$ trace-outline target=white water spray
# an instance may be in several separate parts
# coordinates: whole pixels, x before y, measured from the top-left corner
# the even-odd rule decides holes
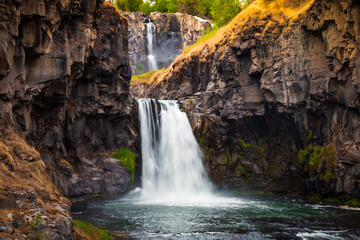
[[[158,70],[157,61],[156,63],[154,47],[154,42],[156,35],[156,27],[154,23],[150,22],[148,23],[146,23],[147,34],[148,48],[148,57],[147,55],[148,61],[148,65],[149,71],[154,70]]]
[[[207,173],[202,163],[203,155],[194,136],[189,122],[185,113],[181,112],[176,101],[158,101],[150,99],[139,99],[139,115],[141,128],[142,150],[142,185],[143,183],[142,196],[145,199],[160,199],[168,201],[193,201],[201,196],[207,195],[211,195],[211,184],[208,178]]]

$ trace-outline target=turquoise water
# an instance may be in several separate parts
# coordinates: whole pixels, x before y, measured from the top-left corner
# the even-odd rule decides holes
[[[309,204],[297,199],[266,197],[226,196],[228,197],[218,196],[212,199],[202,199],[201,201],[181,202],[172,201],[166,202],[149,201],[134,196],[109,199],[102,199],[89,202],[87,209],[80,214],[75,215],[75,218],[88,221],[99,227],[104,227],[110,230],[122,231],[136,239],[360,239],[360,211],[331,206]]]

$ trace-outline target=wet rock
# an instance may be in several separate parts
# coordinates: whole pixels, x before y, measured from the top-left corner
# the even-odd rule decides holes
[[[193,16],[181,13],[164,13],[154,12],[149,15],[139,12],[123,12],[124,16],[128,18],[129,22],[129,52],[131,67],[133,75],[137,75],[145,73],[149,71],[147,41],[147,33],[146,24],[150,20],[156,25],[155,48],[156,49],[155,56],[157,63],[159,69],[168,67],[179,54],[185,49],[194,43],[203,36],[203,34],[207,28],[210,28],[210,22],[205,21],[201,21]]]
[[[186,109],[190,119],[202,114],[203,122],[193,125],[198,138],[202,138],[205,157],[211,177],[217,184],[238,188],[258,187],[267,190],[284,193],[289,191],[341,196],[342,195],[359,197],[358,170],[360,148],[354,143],[360,141],[360,134],[356,131],[360,126],[358,79],[360,79],[358,68],[360,56],[354,45],[359,49],[359,30],[352,26],[360,22],[359,5],[357,1],[348,0],[342,1],[315,1],[295,22],[281,23],[265,14],[258,21],[244,20],[246,24],[233,26],[234,34],[226,33],[222,39],[213,44],[212,49],[204,46],[204,50],[194,51],[188,59],[185,54],[178,57],[159,85],[147,89],[142,89],[143,97],[163,98],[174,98],[185,104],[186,99],[192,97],[196,100],[196,108]],[[313,171],[308,171],[299,162],[297,153],[309,144],[320,146],[332,144],[336,147],[337,161],[336,167],[328,167],[335,177],[326,180],[326,166]],[[252,166],[239,161],[224,164],[221,159],[224,154],[228,156],[237,154],[252,162]],[[187,96],[181,85],[189,83],[193,92],[192,96]],[[261,22],[269,24],[265,29]],[[351,22],[343,21],[351,18]]]
[[[85,166],[81,167],[78,171],[80,175],[74,174],[66,187],[65,191],[67,195],[75,197],[79,196],[95,194],[113,194],[124,193],[130,189],[131,185],[131,176],[130,174],[123,165],[119,163],[117,159],[111,158],[100,158],[93,165],[89,166]]]

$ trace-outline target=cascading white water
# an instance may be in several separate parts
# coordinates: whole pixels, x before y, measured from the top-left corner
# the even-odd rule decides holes
[[[139,107],[139,114],[141,129],[142,151],[142,185],[143,183],[142,195],[144,198],[151,199],[165,198],[169,201],[182,199],[180,200],[190,201],[197,196],[211,193],[211,184],[208,178],[207,173],[202,163],[203,155],[194,136],[189,122],[185,113],[181,112],[176,101],[158,101],[159,107],[156,100],[148,99],[138,99]]]
[[[152,70],[158,70],[157,61],[156,63],[154,47],[154,42],[156,35],[156,27],[154,23],[150,22],[148,23],[146,23],[147,34],[148,48],[148,57],[147,55],[148,61],[148,65],[149,71]]]

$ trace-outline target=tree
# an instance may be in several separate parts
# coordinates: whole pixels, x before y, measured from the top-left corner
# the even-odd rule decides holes
[[[140,11],[141,5],[143,4],[143,0],[115,0],[115,6],[122,11],[132,12],[136,12]]]
[[[212,19],[216,22],[216,24],[218,27],[222,26],[226,24],[234,18],[241,10],[241,5],[239,1],[237,0],[214,0],[211,9],[211,15]]]
[[[155,11],[153,6],[151,2],[150,1],[146,1],[141,5],[140,10],[140,11],[146,13],[146,14],[150,14],[150,13]]]

